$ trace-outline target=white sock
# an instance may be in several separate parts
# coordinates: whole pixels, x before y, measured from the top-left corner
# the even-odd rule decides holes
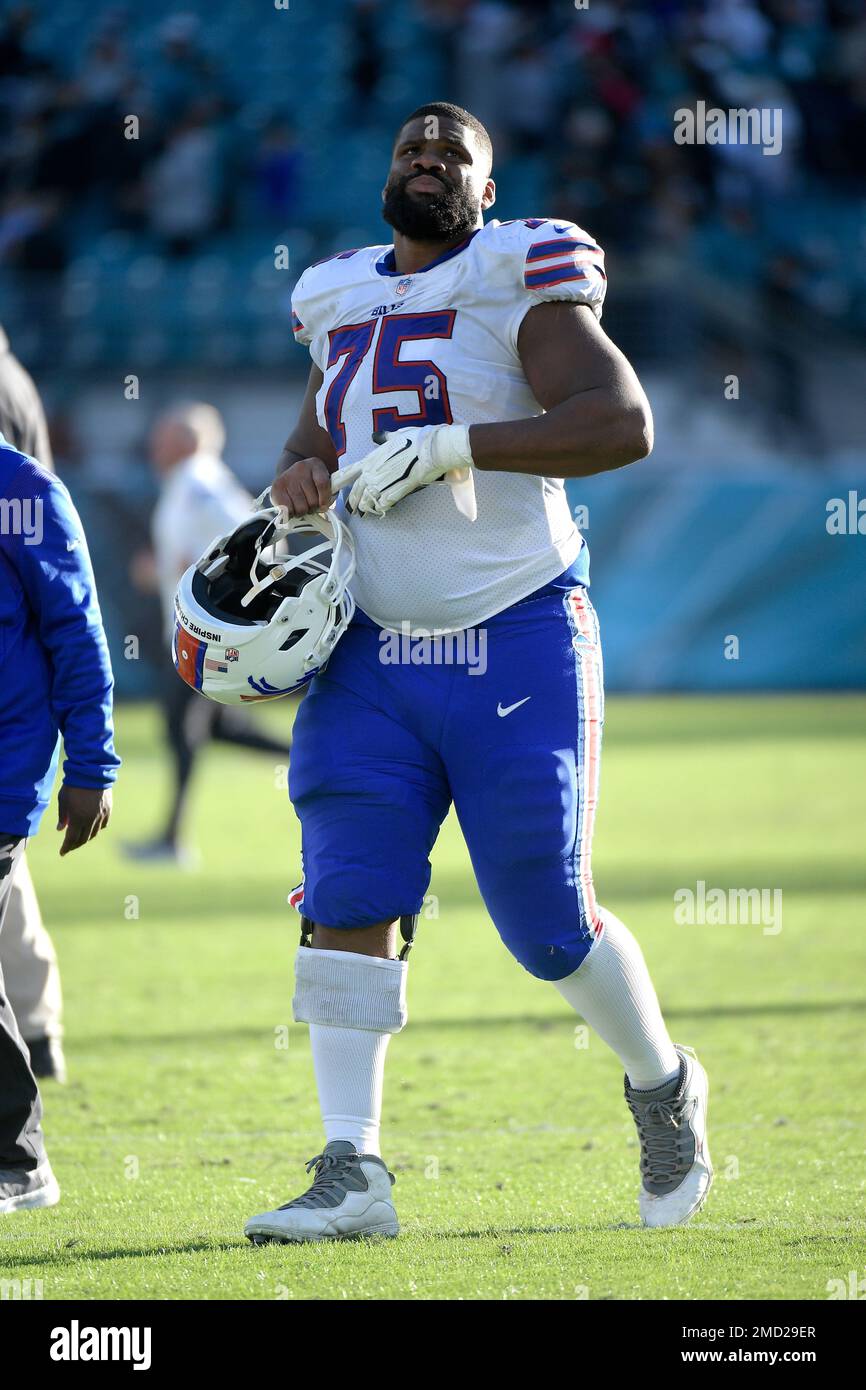
[[[572,975],[553,983],[559,992],[618,1056],[633,1089],[654,1089],[679,1076],[680,1062],[663,1020],[655,991],[640,946],[625,925],[608,910],[600,909],[605,928],[601,938],[581,965]]]
[[[340,1139],[351,1141],[359,1152],[380,1155],[379,1140],[385,1058],[391,1033],[311,1023],[309,1028],[319,1099],[327,1142]]]

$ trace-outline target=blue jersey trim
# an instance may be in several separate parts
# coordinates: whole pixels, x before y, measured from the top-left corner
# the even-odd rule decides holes
[[[394,267],[395,254],[393,246],[376,262],[376,269],[379,274],[385,276],[400,276],[408,279],[411,275],[422,274],[455,257],[467,248],[474,237],[483,228],[477,228],[462,242],[439,256],[425,266],[413,272],[398,271]]]

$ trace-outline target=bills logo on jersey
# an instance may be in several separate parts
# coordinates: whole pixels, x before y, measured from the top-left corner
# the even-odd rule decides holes
[[[410,288],[412,284],[412,277],[408,277],[398,281],[395,290],[395,294],[399,297],[404,296]]]

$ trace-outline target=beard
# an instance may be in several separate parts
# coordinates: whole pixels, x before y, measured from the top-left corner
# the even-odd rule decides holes
[[[435,194],[413,194],[405,187],[417,173],[391,180],[386,186],[383,207],[383,219],[393,228],[411,240],[426,241],[446,240],[474,230],[477,225],[479,206],[468,189],[457,188],[442,181],[442,192]]]

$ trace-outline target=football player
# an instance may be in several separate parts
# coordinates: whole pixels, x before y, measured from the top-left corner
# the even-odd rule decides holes
[[[378,1138],[388,1041],[406,1025],[406,958],[430,875],[429,854],[453,802],[486,906],[506,946],[532,976],[550,983],[618,1055],[640,1143],[640,1212],[645,1225],[666,1226],[688,1221],[706,1198],[712,1175],[706,1139],[707,1077],[695,1054],[670,1039],[641,950],[628,928],[596,900],[590,863],[603,716],[602,662],[597,619],[588,595],[588,550],[571,517],[562,479],[598,474],[647,457],[652,447],[651,410],[631,365],[599,326],[606,284],[603,253],[589,232],[557,218],[483,222],[495,196],[490,137],[474,116],[448,103],[430,103],[411,113],[397,135],[382,202],[394,243],[344,251],[305,270],[293,294],[293,328],[313,360],[302,410],[280,461],[271,497],[294,516],[331,506],[331,472],[360,463],[360,476],[336,504],[355,538],[357,615],[301,706],[295,728],[289,791],[302,828],[301,946],[296,957],[294,1018],[308,1023],[326,1141],[306,1193],[245,1225],[252,1241],[301,1241],[398,1232],[391,1183]],[[486,672],[454,664],[396,664],[379,660],[383,633],[420,630],[446,635],[476,628],[486,636]]]

